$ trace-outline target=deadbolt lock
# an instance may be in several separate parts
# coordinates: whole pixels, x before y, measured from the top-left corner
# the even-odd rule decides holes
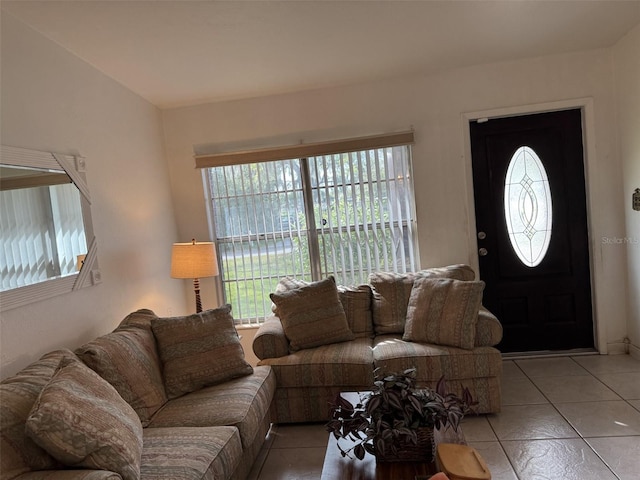
[[[477,235],[478,239],[482,240],[486,238],[486,233],[483,231],[481,231],[477,233]]]
[[[478,251],[479,255],[482,256],[486,256],[488,254],[488,250],[485,248],[480,248]]]

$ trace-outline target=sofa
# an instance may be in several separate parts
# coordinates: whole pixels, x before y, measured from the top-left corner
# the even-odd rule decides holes
[[[275,374],[269,366],[252,367],[247,363],[234,325],[230,306],[183,317],[159,318],[150,310],[139,310],[127,316],[115,330],[74,350],[62,349],[50,352],[21,371],[0,383],[0,479],[5,480],[61,480],[242,479],[246,478],[270,428],[270,407],[275,390]]]
[[[282,278],[271,296],[273,315],[257,330],[252,346],[261,366],[269,366],[275,374],[277,387],[272,405],[272,418],[275,423],[313,422],[329,420],[330,406],[339,392],[371,390],[376,375],[417,368],[417,386],[433,388],[444,375],[448,389],[459,394],[467,386],[477,402],[475,413],[498,413],[501,408],[501,384],[502,360],[500,351],[495,348],[502,338],[502,326],[496,317],[482,305],[483,282],[475,280],[475,271],[468,265],[459,264],[404,274],[378,272],[370,275],[368,284],[349,287],[336,285],[332,278],[310,283],[291,278]]]

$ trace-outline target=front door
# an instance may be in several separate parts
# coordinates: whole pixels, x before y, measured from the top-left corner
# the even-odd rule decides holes
[[[581,109],[470,122],[475,206],[479,254],[480,278],[486,282],[483,304],[500,319],[504,329],[503,342],[497,347],[504,352],[523,352],[590,348],[594,347],[584,167],[583,158]]]

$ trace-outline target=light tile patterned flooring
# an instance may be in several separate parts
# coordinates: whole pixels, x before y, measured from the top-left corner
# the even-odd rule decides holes
[[[640,361],[628,355],[554,357],[504,361],[502,388],[503,408],[500,414],[465,418],[463,425],[464,434],[468,443],[479,451],[489,465],[493,480],[636,480],[640,479]],[[328,438],[323,424],[279,425],[273,427],[248,479],[253,480],[284,480],[319,479]]]

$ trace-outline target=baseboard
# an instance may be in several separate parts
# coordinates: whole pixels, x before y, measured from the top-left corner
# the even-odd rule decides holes
[[[629,354],[634,358],[638,360],[640,360],[640,347],[632,344],[630,344],[629,347]]]
[[[626,354],[628,353],[629,345],[628,343],[622,342],[613,342],[607,344],[607,354],[611,355]]]
[[[570,356],[599,355],[598,351],[592,348],[587,348],[583,349],[559,350],[523,352],[518,352],[502,353],[502,358],[506,360],[515,360],[539,358],[563,357]]]

